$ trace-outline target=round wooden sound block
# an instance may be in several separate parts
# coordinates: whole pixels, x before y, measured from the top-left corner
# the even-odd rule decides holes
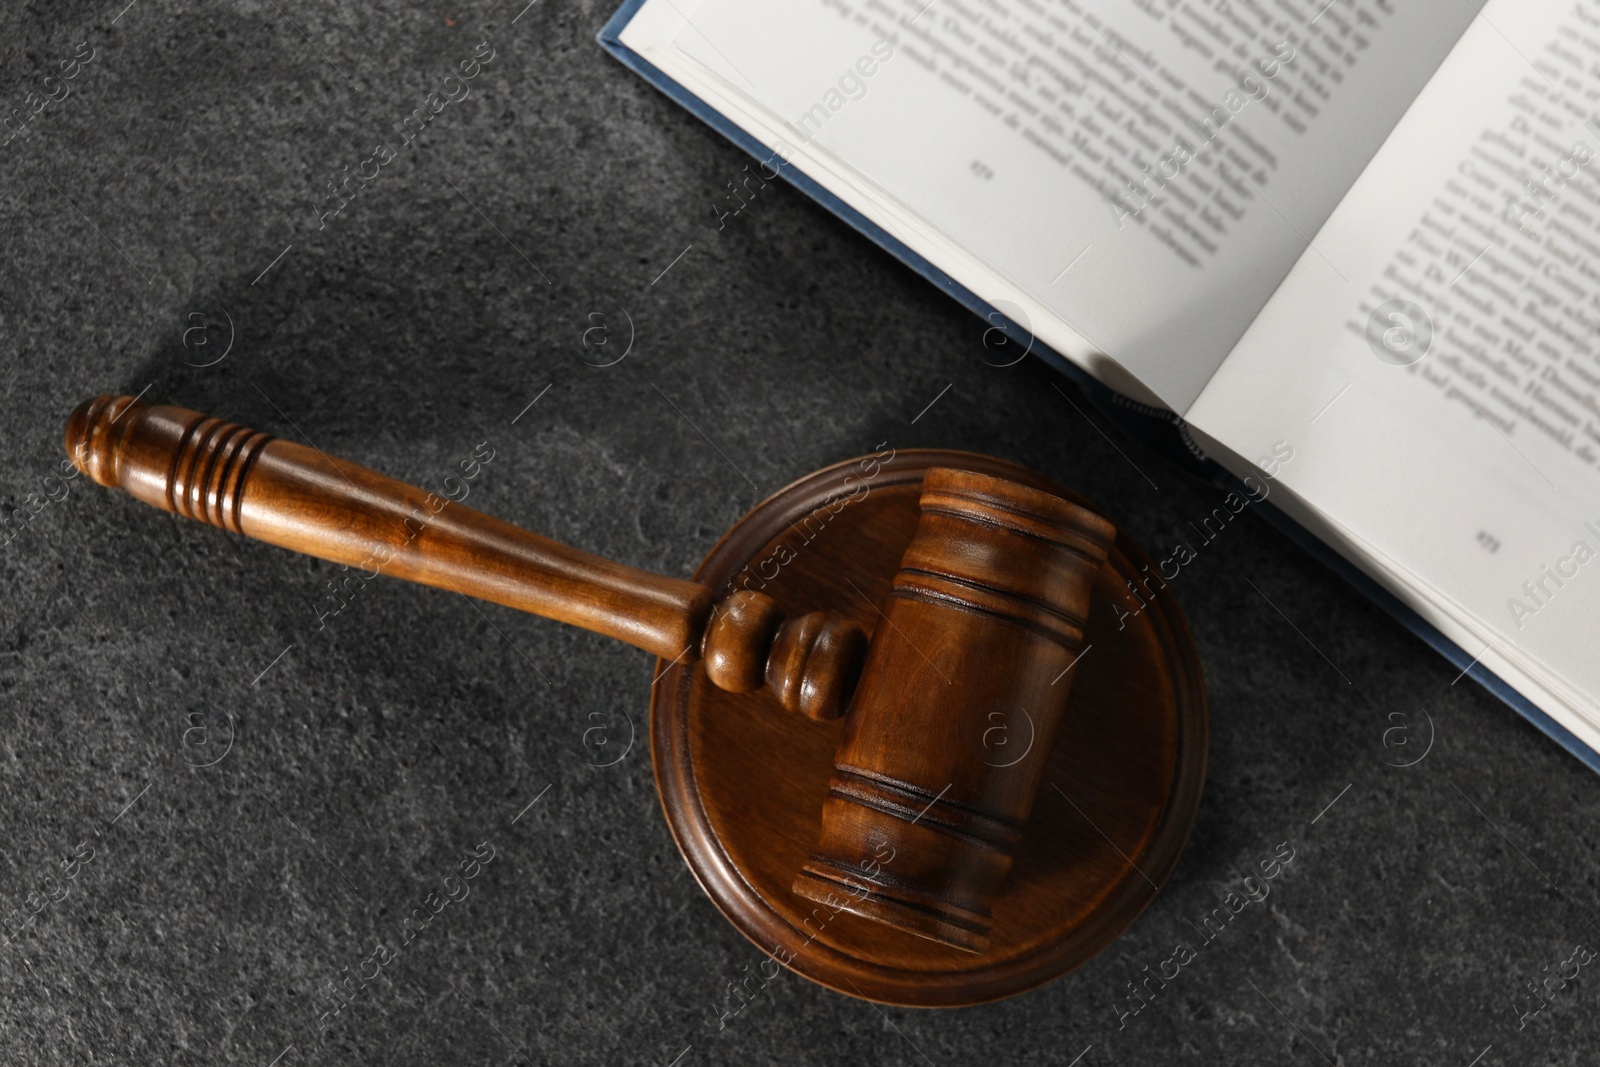
[[[734,694],[712,687],[699,665],[660,664],[652,702],[652,750],[658,788],[671,831],[701,886],[738,929],[778,963],[841,993],[891,1004],[928,1007],[972,1005],[1024,992],[1078,967],[1108,945],[1150,903],[1175,866],[1197,814],[1206,764],[1207,714],[1201,667],[1182,615],[1151,561],[1121,534],[1095,583],[1084,651],[1074,665],[1067,711],[1011,871],[995,904],[989,950],[978,956],[799,896],[790,889],[816,843],[843,720],[821,724],[783,711],[766,693]],[[817,472],[775,494],[743,518],[709,554],[695,577],[721,596],[742,587],[765,593],[792,615],[827,609],[871,631],[918,521],[922,478],[932,467],[953,467],[1006,478],[1090,507],[1081,497],[1037,473],[997,458],[944,450],[917,450],[841,463]],[[1034,711],[1020,707],[990,714],[994,725],[972,744],[972,759],[1001,768],[1019,762],[1033,743]]]

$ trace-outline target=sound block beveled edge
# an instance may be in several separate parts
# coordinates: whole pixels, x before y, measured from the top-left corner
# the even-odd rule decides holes
[[[1102,906],[1066,935],[1020,957],[991,963],[975,955],[970,968],[957,971],[914,971],[888,966],[809,939],[785,966],[835,991],[883,1003],[911,1007],[957,1007],[985,1003],[1027,991],[1074,970],[1110,944],[1149,905],[1176,866],[1197,816],[1205,773],[1209,723],[1202,672],[1193,641],[1172,596],[1152,598],[1140,620],[1154,629],[1172,672],[1175,691],[1177,748],[1170,789],[1145,850],[1129,859],[1129,870]],[[670,830],[695,878],[723,914],[764,953],[798,932],[737,868],[719,839],[703,800],[689,736],[691,691],[707,683],[699,666],[657,662],[651,709],[651,745],[658,792]],[[719,592],[778,537],[827,501],[851,490],[845,479],[860,470],[854,458],[819,470],[775,493],[740,520],[707,555],[695,578]],[[897,452],[875,476],[875,487],[917,484],[929,468],[947,466],[996,475],[1038,488],[1099,511],[1080,496],[1028,468],[994,457],[950,450],[922,449]],[[1112,559],[1119,572],[1136,578],[1149,559],[1120,530]],[[787,715],[774,703],[765,713]],[[833,605],[816,602],[811,609],[828,609]],[[872,506],[870,495],[857,506]]]

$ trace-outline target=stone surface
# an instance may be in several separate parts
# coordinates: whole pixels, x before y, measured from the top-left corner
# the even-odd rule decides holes
[[[66,413],[92,394],[134,392],[249,423],[433,488],[486,441],[495,457],[470,484],[469,504],[626,562],[685,576],[737,516],[794,477],[884,442],[992,451],[1078,486],[1156,554],[1191,534],[1221,495],[1120,439],[1065,381],[1032,360],[1005,370],[985,365],[971,316],[792,189],[771,184],[719,230],[713,204],[750,160],[602,53],[593,40],[609,4],[175,2],[11,4],[0,45],[5,110],[28,111],[27,92],[62,94],[0,149],[0,328],[5,356],[0,508],[43,507],[0,551],[0,915],[17,933],[0,951],[0,1058],[7,1063],[237,1063],[882,1064],[1429,1063],[1586,1063],[1600,1029],[1588,968],[1568,984],[1552,977],[1596,931],[1596,777],[1251,514],[1234,521],[1172,582],[1205,656],[1215,723],[1207,797],[1193,840],[1170,887],[1121,942],[1076,974],[1013,1001],[950,1013],[882,1009],[783,975],[728,1017],[727,987],[761,959],[709,904],[678,857],[657,807],[642,722],[653,663],[641,652],[447,594],[378,581],[328,616],[331,567],[175,519],[79,480],[54,482]],[[1135,1015],[1128,994],[1280,843],[1293,861]],[[410,146],[396,128],[483,41],[494,56]],[[386,960],[373,950],[466,863],[468,890]],[[356,171],[385,138],[399,154],[337,215],[325,183]],[[1406,722],[1418,750],[1434,725],[1428,757],[1401,770],[1383,732]],[[72,81],[43,83],[83,41],[94,53]],[[1548,1005],[1532,1015],[1525,983],[1549,978]],[[327,995],[352,973],[348,1004]]]

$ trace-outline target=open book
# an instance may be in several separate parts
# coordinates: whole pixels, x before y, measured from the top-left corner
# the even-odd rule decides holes
[[[1272,501],[1456,647],[1458,659],[1512,687],[1511,702],[1595,766],[1600,743],[1600,176],[1600,0],[950,0],[633,0],[601,35],[612,50],[758,155],[745,185],[784,173],[959,296],[1003,314],[1007,327],[1125,396],[1176,413],[1205,453]]]

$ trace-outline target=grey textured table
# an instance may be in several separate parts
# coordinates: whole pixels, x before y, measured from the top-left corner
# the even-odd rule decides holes
[[[10,1064],[415,1063],[708,1064],[1585,1063],[1600,1027],[1585,945],[1595,945],[1597,778],[1253,515],[1229,525],[1172,584],[1202,647],[1214,716],[1209,782],[1197,829],[1173,882],[1127,936],[1081,971],[995,1006],[941,1013],[877,1008],[784,974],[728,1018],[727,987],[761,959],[695,886],[659,814],[642,726],[653,663],[642,652],[446,593],[377,581],[331,615],[333,568],[165,515],[58,471],[64,416],[89,395],[140,392],[272,431],[433,488],[485,443],[494,456],[469,484],[469,505],[629,563],[686,576],[729,524],[786,481],[879,444],[975,449],[1017,460],[1079,487],[1154,552],[1173,546],[1220,496],[1123,440],[1043,365],[987,366],[969,315],[792,189],[771,184],[719,228],[714,206],[749,160],[606,56],[592,40],[610,4],[485,4],[13,3],[3,17],[4,109],[17,109],[0,152],[0,311],[6,359],[0,497],[17,533],[0,548],[0,921],[0,1061]],[[1194,929],[1275,849],[1294,858],[1209,944]],[[396,129],[485,40],[470,97],[446,103],[412,145]],[[613,367],[593,367],[599,339],[621,344],[630,319],[633,350]],[[377,172],[336,215],[328,181]],[[416,907],[433,916],[401,950],[392,931]],[[29,91],[57,97],[30,118]]]

